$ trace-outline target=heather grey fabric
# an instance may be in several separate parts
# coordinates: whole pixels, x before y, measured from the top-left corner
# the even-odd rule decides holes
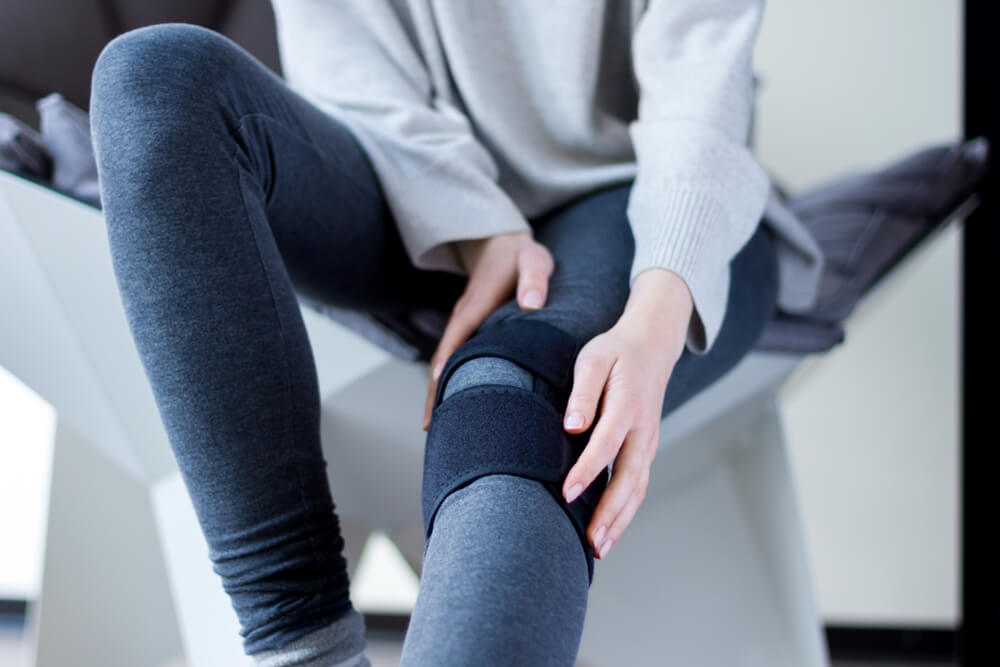
[[[588,601],[587,568],[577,535],[553,497],[539,481],[515,475],[493,474],[480,477],[449,495],[439,510],[438,526],[425,548],[422,582],[402,649],[401,667],[444,666],[451,667],[509,665],[573,666],[578,651]]]
[[[364,652],[368,643],[365,637],[366,629],[364,619],[361,613],[352,608],[343,616],[325,626],[310,632],[278,649],[268,650],[251,655],[251,659],[255,667],[372,667]]]
[[[496,357],[484,356],[474,358],[461,364],[450,377],[442,393],[442,400],[446,400],[457,391],[472,386],[484,384],[504,384],[518,387],[530,391],[534,389],[536,380],[530,371],[507,359]]]

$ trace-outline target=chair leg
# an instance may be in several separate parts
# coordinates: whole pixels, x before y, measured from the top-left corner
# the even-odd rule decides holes
[[[151,491],[172,593],[184,646],[187,667],[208,667],[212,665],[244,665],[250,663],[242,649],[238,619],[208,556],[209,550],[199,525],[196,514],[179,472],[175,472],[155,482]]]
[[[422,567],[423,551],[425,547],[425,541],[423,524],[419,522],[413,522],[407,526],[391,533],[389,537],[393,542],[418,578],[422,575]]]
[[[344,541],[343,554],[347,562],[349,576],[352,581],[365,546],[373,530],[373,526],[369,522],[339,516],[340,531]]]
[[[668,483],[652,484],[646,499],[623,538],[596,568],[580,652],[581,661],[594,666],[625,664],[693,664],[711,666],[767,665],[797,667],[825,667],[828,663],[811,585],[777,411],[772,401],[762,401],[759,410],[725,418],[661,451],[654,464],[653,477],[659,468]],[[705,451],[716,452],[706,459]]]
[[[144,665],[161,667],[182,655],[182,647],[148,489],[108,460],[97,447],[60,420],[56,426],[41,593],[37,608],[31,608],[26,632],[35,641],[35,664],[41,667],[71,665],[102,665],[106,667]]]
[[[730,461],[734,486],[742,502],[749,526],[762,555],[762,563],[767,568],[778,607],[789,630],[788,641],[796,643],[796,653],[804,658],[801,664],[828,665],[828,653],[807,552],[803,524],[786,446],[779,405],[773,397],[747,432],[747,446],[732,450]]]

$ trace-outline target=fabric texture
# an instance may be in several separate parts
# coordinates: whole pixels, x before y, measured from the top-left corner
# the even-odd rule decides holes
[[[323,627],[290,642],[283,647],[257,653],[252,656],[254,667],[372,667],[364,652],[366,646],[364,617],[355,609],[350,609],[344,616]]]
[[[325,458],[320,435],[320,399],[315,365],[298,297],[392,318],[409,311],[447,313],[463,290],[466,279],[449,272],[417,269],[411,262],[367,156],[349,128],[309,102],[232,41],[210,30],[184,24],[162,24],[125,33],[108,44],[95,65],[90,119],[113,268],[127,321],[217,574],[239,620],[245,653],[255,655],[282,649],[340,619],[352,608],[342,538],[327,469],[343,463]],[[525,312],[512,298],[491,314],[482,327],[536,319],[568,333],[577,346],[615,324],[627,300],[634,241],[626,213],[631,183],[587,194],[530,222],[557,262],[545,308]],[[774,244],[768,229],[760,225],[731,263],[734,279],[718,341],[706,355],[683,352],[671,380],[663,410],[670,411],[723,374],[745,355],[773,312],[777,287]],[[504,626],[486,636],[464,609],[447,606],[410,624],[415,637],[444,637],[458,631],[471,648],[503,636]],[[587,588],[587,568],[572,521],[555,502],[546,509],[573,550],[537,554],[572,579],[578,592]],[[425,571],[426,583],[451,598],[466,599],[478,584],[459,558],[436,583]],[[522,623],[530,628],[549,600],[507,599],[510,608],[528,609]],[[510,515],[518,530],[532,530],[534,515]],[[489,411],[475,408],[466,415],[485,429]],[[439,506],[434,537],[451,525]],[[483,545],[470,544],[461,553],[468,557]],[[571,553],[572,563],[558,561],[559,553]],[[526,486],[552,496],[536,481]],[[534,642],[561,642],[538,634]],[[503,581],[492,591],[503,597]]]
[[[608,480],[606,470],[572,503],[566,504],[561,491],[561,483],[589,440],[593,428],[579,434],[567,434],[562,427],[562,417],[572,385],[572,369],[583,342],[541,318],[521,319],[512,318],[485,325],[450,356],[442,369],[425,451],[422,502],[426,536],[432,533],[435,512],[444,498],[456,488],[484,474],[519,474],[542,482],[573,523],[585,551],[589,576],[593,577],[593,549],[586,539],[586,528]],[[532,372],[546,386],[527,388],[489,384],[467,388],[444,402],[443,395],[453,372],[467,362],[484,356],[505,358]]]
[[[931,147],[911,153],[879,169],[845,176],[791,199],[781,206],[788,214],[802,220],[817,242],[826,260],[813,304],[805,312],[793,313],[779,309],[757,344],[757,349],[806,353],[822,352],[844,341],[844,323],[864,296],[920,243],[961,212],[961,208],[976,192],[985,175],[989,161],[989,143],[985,137]]]
[[[456,3],[431,0],[273,0],[282,68],[289,85],[352,129],[370,157],[410,257],[417,267],[464,274],[451,242],[531,229],[529,220],[596,189],[634,181],[627,212],[636,243],[628,284],[642,271],[656,266],[678,272],[692,291],[695,308],[687,343],[692,352],[705,353],[719,333],[729,287],[729,262],[757,227],[769,198],[770,181],[746,147],[752,104],[751,56],[764,4],[761,0],[577,2],[573,0],[550,2]],[[784,241],[779,245],[780,262],[789,257],[778,302],[801,306],[802,286],[817,281],[822,260],[803,228],[787,218],[773,228]]]
[[[439,509],[438,525],[425,548],[421,585],[402,648],[400,667],[423,667],[429,665],[472,667],[500,665],[574,666],[582,634],[588,599],[587,569],[576,533],[546,488],[535,480],[515,475],[492,474],[479,477],[448,496]]]
[[[561,495],[561,484],[570,468],[577,460],[587,440],[571,437],[561,430],[561,414],[533,391],[502,385],[488,384],[462,390],[436,409],[436,416],[428,433],[423,482],[423,508],[426,537],[433,536],[435,515],[442,501],[456,489],[479,477],[489,474],[515,474],[543,482],[558,504],[564,507],[578,535],[587,559],[589,578],[593,578],[593,552],[586,538],[586,528],[607,481],[605,474],[587,488],[586,498],[580,497],[567,507]]]
[[[503,358],[490,356],[484,356],[464,361],[454,372],[445,384],[441,394],[441,401],[446,400],[457,391],[469,387],[481,384],[500,384],[512,386],[527,390],[535,390],[542,381],[518,363]]]

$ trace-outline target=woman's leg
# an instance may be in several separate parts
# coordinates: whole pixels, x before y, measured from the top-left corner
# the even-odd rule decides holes
[[[528,475],[490,473],[475,478],[448,494],[437,509],[425,553],[424,576],[404,646],[403,664],[574,664],[586,611],[589,554],[556,489]],[[557,262],[545,308],[524,312],[513,299],[493,313],[473,338],[502,322],[524,320],[545,322],[569,334],[577,348],[614,324],[625,306],[634,243],[625,213],[630,185],[602,191],[580,200],[535,223],[536,237],[551,250]],[[732,262],[732,286],[722,332],[709,354],[699,357],[685,351],[667,390],[664,415],[715,379],[749,351],[773,311],[777,282],[774,248],[768,231],[761,227]],[[545,397],[555,407],[566,405],[567,390],[529,370],[538,360],[523,365],[508,357],[478,356],[460,363],[444,381],[439,407],[461,412],[463,445],[476,447],[504,418],[490,410],[489,391],[529,391]],[[440,435],[432,429],[428,436],[428,448],[442,445],[432,439],[457,436],[455,431]],[[576,356],[550,351],[570,366]],[[534,438],[531,448],[560,447]],[[478,393],[487,400],[459,402]],[[558,421],[562,412],[557,410],[550,417]]]
[[[298,664],[332,664],[363,647],[361,620],[351,605],[341,537],[320,445],[318,384],[313,358],[294,288],[321,300],[374,311],[453,302],[465,279],[440,272],[418,271],[410,264],[366,158],[350,132],[289,89],[284,82],[229,39],[207,29],[185,24],[164,24],[134,30],[109,42],[93,70],[91,120],[114,270],[128,321],[181,473],[209,547],[209,555],[238,616],[246,653],[261,656],[308,635],[326,642],[325,647],[295,645]],[[268,653],[270,664],[292,664]]]

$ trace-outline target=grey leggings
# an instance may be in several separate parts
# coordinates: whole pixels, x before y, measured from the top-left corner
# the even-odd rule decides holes
[[[417,270],[408,259],[367,158],[346,128],[298,95],[244,50],[216,32],[190,25],[165,24],[132,31],[113,40],[100,55],[93,76],[91,119],[110,246],[122,302],[176,460],[210,549],[209,555],[239,618],[245,651],[251,655],[279,650],[353,615],[339,527],[320,445],[318,387],[314,361],[300,312],[299,296],[387,315],[419,307],[449,311],[466,280],[449,273]],[[441,503],[427,547],[420,591],[405,643],[403,664],[572,664],[581,634],[588,588],[585,554],[567,515],[541,483],[523,476],[491,473],[453,492]],[[537,239],[551,250],[557,263],[545,308],[522,312],[512,298],[483,327],[511,318],[539,318],[583,343],[611,326],[624,308],[634,244],[625,213],[630,183],[586,195],[531,222]],[[735,259],[727,315],[716,345],[707,356],[683,355],[668,386],[664,415],[722,374],[750,349],[774,307],[776,276],[773,243],[762,227]],[[452,392],[476,383],[536,383],[518,364],[481,362],[456,369],[445,388]],[[471,428],[489,428],[484,414],[469,414]],[[302,664],[335,664],[330,660],[302,658]]]

